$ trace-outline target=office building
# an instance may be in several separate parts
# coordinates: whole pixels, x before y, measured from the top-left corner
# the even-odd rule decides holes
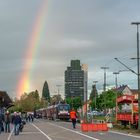
[[[85,97],[87,96],[85,96],[87,89],[87,79],[86,75],[87,71],[86,66],[88,65],[82,65],[80,64],[80,60],[71,60],[71,64],[67,69],[65,72],[65,98],[69,98],[70,96],[70,98],[79,97],[83,100],[81,101],[85,101]]]

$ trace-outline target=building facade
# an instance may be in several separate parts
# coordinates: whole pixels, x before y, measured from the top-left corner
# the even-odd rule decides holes
[[[132,89],[131,89],[126,85],[122,85],[117,88],[114,88],[113,91],[120,93],[123,95],[133,95],[136,101],[138,98],[138,90]],[[123,104],[122,105],[122,109],[120,110],[125,111],[130,111],[132,108],[132,104],[129,104],[125,103]],[[133,104],[136,106],[138,106],[138,104],[136,103]]]
[[[86,95],[85,95],[87,92],[87,77],[85,76],[86,74],[85,75],[85,70],[81,64],[80,65],[80,60],[71,60],[71,64],[68,68],[67,66],[67,70],[65,72],[65,98],[70,98],[68,97],[72,98],[79,97],[83,100],[81,101],[85,101],[85,99]]]
[[[3,108],[8,108],[14,105],[13,104],[13,103],[6,91],[0,91],[0,109]]]

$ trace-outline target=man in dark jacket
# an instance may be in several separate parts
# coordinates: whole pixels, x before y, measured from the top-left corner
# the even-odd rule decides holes
[[[3,128],[3,116],[1,112],[0,113],[0,135],[1,133],[1,132]]]
[[[8,110],[5,114],[4,118],[5,126],[5,132],[9,132],[10,134],[10,124],[11,120],[9,111]]]
[[[14,115],[12,121],[14,125],[14,133],[15,135],[19,135],[19,127],[21,123],[21,119],[20,115],[16,112],[14,112]]]

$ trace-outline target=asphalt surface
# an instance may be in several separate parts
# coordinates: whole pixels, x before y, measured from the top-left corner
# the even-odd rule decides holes
[[[12,131],[10,132],[12,133],[4,133],[4,132],[0,134],[0,140],[140,140],[140,136],[138,136],[126,133],[122,133],[114,131],[102,132],[82,132],[80,128],[80,124],[77,124],[76,129],[73,129],[72,126],[71,122],[52,121],[47,120],[43,120],[37,119],[39,120],[35,120],[33,123],[27,123],[24,128],[22,132],[17,136],[14,135]],[[10,126],[13,131],[12,127],[14,126]]]

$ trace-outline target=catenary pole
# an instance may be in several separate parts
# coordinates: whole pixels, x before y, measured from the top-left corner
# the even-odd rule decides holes
[[[140,74],[139,61],[139,57],[140,59],[139,54],[139,26],[140,22],[133,22],[130,24],[135,25],[136,25],[137,29],[137,73],[138,87],[138,119],[139,117],[138,122],[138,130],[140,130]]]

